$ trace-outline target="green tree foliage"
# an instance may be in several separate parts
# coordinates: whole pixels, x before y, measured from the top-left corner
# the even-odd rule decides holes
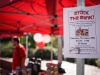
[[[33,38],[34,35],[32,34],[30,34],[28,35],[29,39],[28,37],[29,44],[29,48],[36,48],[36,44]]]
[[[58,48],[58,45],[56,36],[54,36],[53,39],[53,46],[54,48]]]
[[[28,37],[28,48],[36,48],[36,46],[35,42],[33,38],[33,34],[29,34]],[[25,47],[26,45],[26,37],[22,36],[24,37],[20,37],[20,43],[24,45]]]
[[[96,62],[97,65],[100,69],[100,59],[97,59]]]
[[[21,38],[20,36],[20,43],[25,46],[24,47],[26,46],[26,39],[23,35]]]
[[[52,41],[53,39],[53,46],[54,48],[58,48],[58,45],[56,36],[53,36]],[[46,46],[50,47],[51,45],[51,43],[52,42],[48,43],[44,46]]]
[[[7,42],[9,43],[3,43],[1,44],[0,42],[0,57],[12,57],[12,51],[13,47],[11,43],[12,42]]]

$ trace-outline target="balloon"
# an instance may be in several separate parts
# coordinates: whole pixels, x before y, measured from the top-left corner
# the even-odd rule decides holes
[[[38,33],[37,32],[34,36],[35,43],[36,42],[42,42],[43,40],[42,34]]]
[[[39,49],[43,49],[45,45],[45,43],[41,42],[38,43],[38,42],[35,43],[38,45]]]
[[[47,35],[47,34],[43,36],[43,41],[44,43],[48,43],[52,40],[51,39],[50,35]]]

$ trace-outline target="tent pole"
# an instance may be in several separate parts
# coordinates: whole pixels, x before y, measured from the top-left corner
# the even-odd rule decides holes
[[[60,35],[57,36],[58,44],[58,63],[59,67],[61,67],[62,61],[62,36]]]
[[[53,33],[51,36],[51,57],[50,58],[52,63],[53,57]]]
[[[76,75],[84,75],[84,59],[82,58],[78,58],[76,59],[77,67],[77,71]],[[77,0],[77,6],[84,6],[84,1],[86,0]]]
[[[0,59],[1,57],[1,51],[2,49],[0,48]],[[0,45],[1,47],[1,39],[3,38],[0,38]],[[1,66],[1,59],[0,61],[0,68]]]
[[[26,58],[28,58],[28,34],[26,37]]]

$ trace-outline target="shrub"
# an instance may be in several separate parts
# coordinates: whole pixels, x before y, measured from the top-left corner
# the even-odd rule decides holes
[[[97,66],[96,62],[94,62],[98,59],[85,59],[85,64],[87,64]]]
[[[51,51],[47,49],[40,50],[38,49],[34,54],[35,59],[36,58],[40,58],[44,60],[50,60],[50,59],[51,53],[50,55]],[[54,53],[53,51],[53,59],[56,59],[57,58],[55,54]]]
[[[66,58],[66,61],[74,63],[75,62],[75,58]]]
[[[96,62],[97,65],[100,69],[100,59],[97,59]]]
[[[28,51],[28,56],[29,58],[33,57],[33,48],[29,48]]]
[[[12,50],[13,48],[10,42],[8,43],[4,43],[0,44],[0,57],[12,57]]]

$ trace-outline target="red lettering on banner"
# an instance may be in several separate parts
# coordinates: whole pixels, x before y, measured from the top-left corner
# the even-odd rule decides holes
[[[79,20],[79,16],[74,16],[76,17],[70,17],[71,20]]]
[[[89,11],[76,11],[75,10],[74,15],[81,15],[79,14],[89,15]]]
[[[94,19],[94,15],[90,16],[80,16],[80,19],[83,20],[90,20]]]

